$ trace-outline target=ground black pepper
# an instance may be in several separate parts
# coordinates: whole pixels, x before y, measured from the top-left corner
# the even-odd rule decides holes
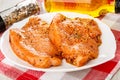
[[[14,23],[24,19],[25,18],[26,18],[34,14],[40,13],[40,4],[39,6],[36,0],[25,0],[23,1],[11,8],[3,11],[1,12],[0,13],[0,32],[4,31],[6,29],[11,25]]]

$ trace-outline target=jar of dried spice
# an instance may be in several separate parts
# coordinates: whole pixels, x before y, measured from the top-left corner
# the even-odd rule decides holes
[[[5,30],[11,25],[14,23],[19,21],[30,16],[34,14],[36,14],[40,13],[40,5],[37,4],[39,3],[35,0],[25,0],[21,2],[15,5],[15,6],[5,10],[1,12],[0,13],[0,32],[1,32]]]

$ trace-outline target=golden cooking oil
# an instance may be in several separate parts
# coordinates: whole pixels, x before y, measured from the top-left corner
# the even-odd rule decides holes
[[[44,6],[47,12],[54,12],[65,11],[69,12],[67,11],[72,12],[76,12],[84,14],[88,14],[94,17],[99,17],[97,16],[103,15],[109,12],[114,12],[115,6],[115,0],[44,0]]]

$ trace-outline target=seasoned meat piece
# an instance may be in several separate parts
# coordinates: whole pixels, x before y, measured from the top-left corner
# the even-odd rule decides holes
[[[51,23],[49,29],[49,37],[52,43],[57,47],[60,52],[62,52],[62,57],[66,59],[67,62],[72,64],[76,66],[81,66],[87,63],[89,60],[94,59],[98,57],[98,48],[101,43],[101,39],[100,38],[101,32],[97,24],[94,20],[90,19],[82,18],[76,18],[72,19],[68,18],[63,15],[58,13],[59,14],[56,14]]]
[[[49,25],[44,21],[43,21],[40,19],[36,17],[31,17],[33,18],[30,18],[28,22],[24,25],[22,29],[11,29],[10,32],[10,36],[9,34],[10,39],[10,43],[13,50],[17,56],[31,64],[36,67],[45,68],[47,68],[53,66],[57,66],[61,64],[61,59],[57,58],[59,57],[58,55],[59,53],[57,49],[50,41],[48,35],[48,29]]]

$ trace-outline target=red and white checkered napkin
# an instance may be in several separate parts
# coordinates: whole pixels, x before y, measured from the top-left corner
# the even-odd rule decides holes
[[[84,70],[72,72],[66,72],[68,73],[62,72],[58,72],[60,73],[54,72],[49,72],[35,71],[27,69],[22,68],[15,65],[8,61],[0,51],[0,73],[1,73],[7,76],[13,80],[110,80],[112,77],[117,71],[120,67],[120,31],[112,30],[113,34],[114,33],[116,40],[117,45],[117,49],[115,54],[115,58],[103,64],[99,65],[95,67]],[[101,19],[101,21],[105,22],[107,24],[111,27],[116,28],[114,27],[119,27],[120,29],[120,15],[111,14],[107,14],[106,16]]]

